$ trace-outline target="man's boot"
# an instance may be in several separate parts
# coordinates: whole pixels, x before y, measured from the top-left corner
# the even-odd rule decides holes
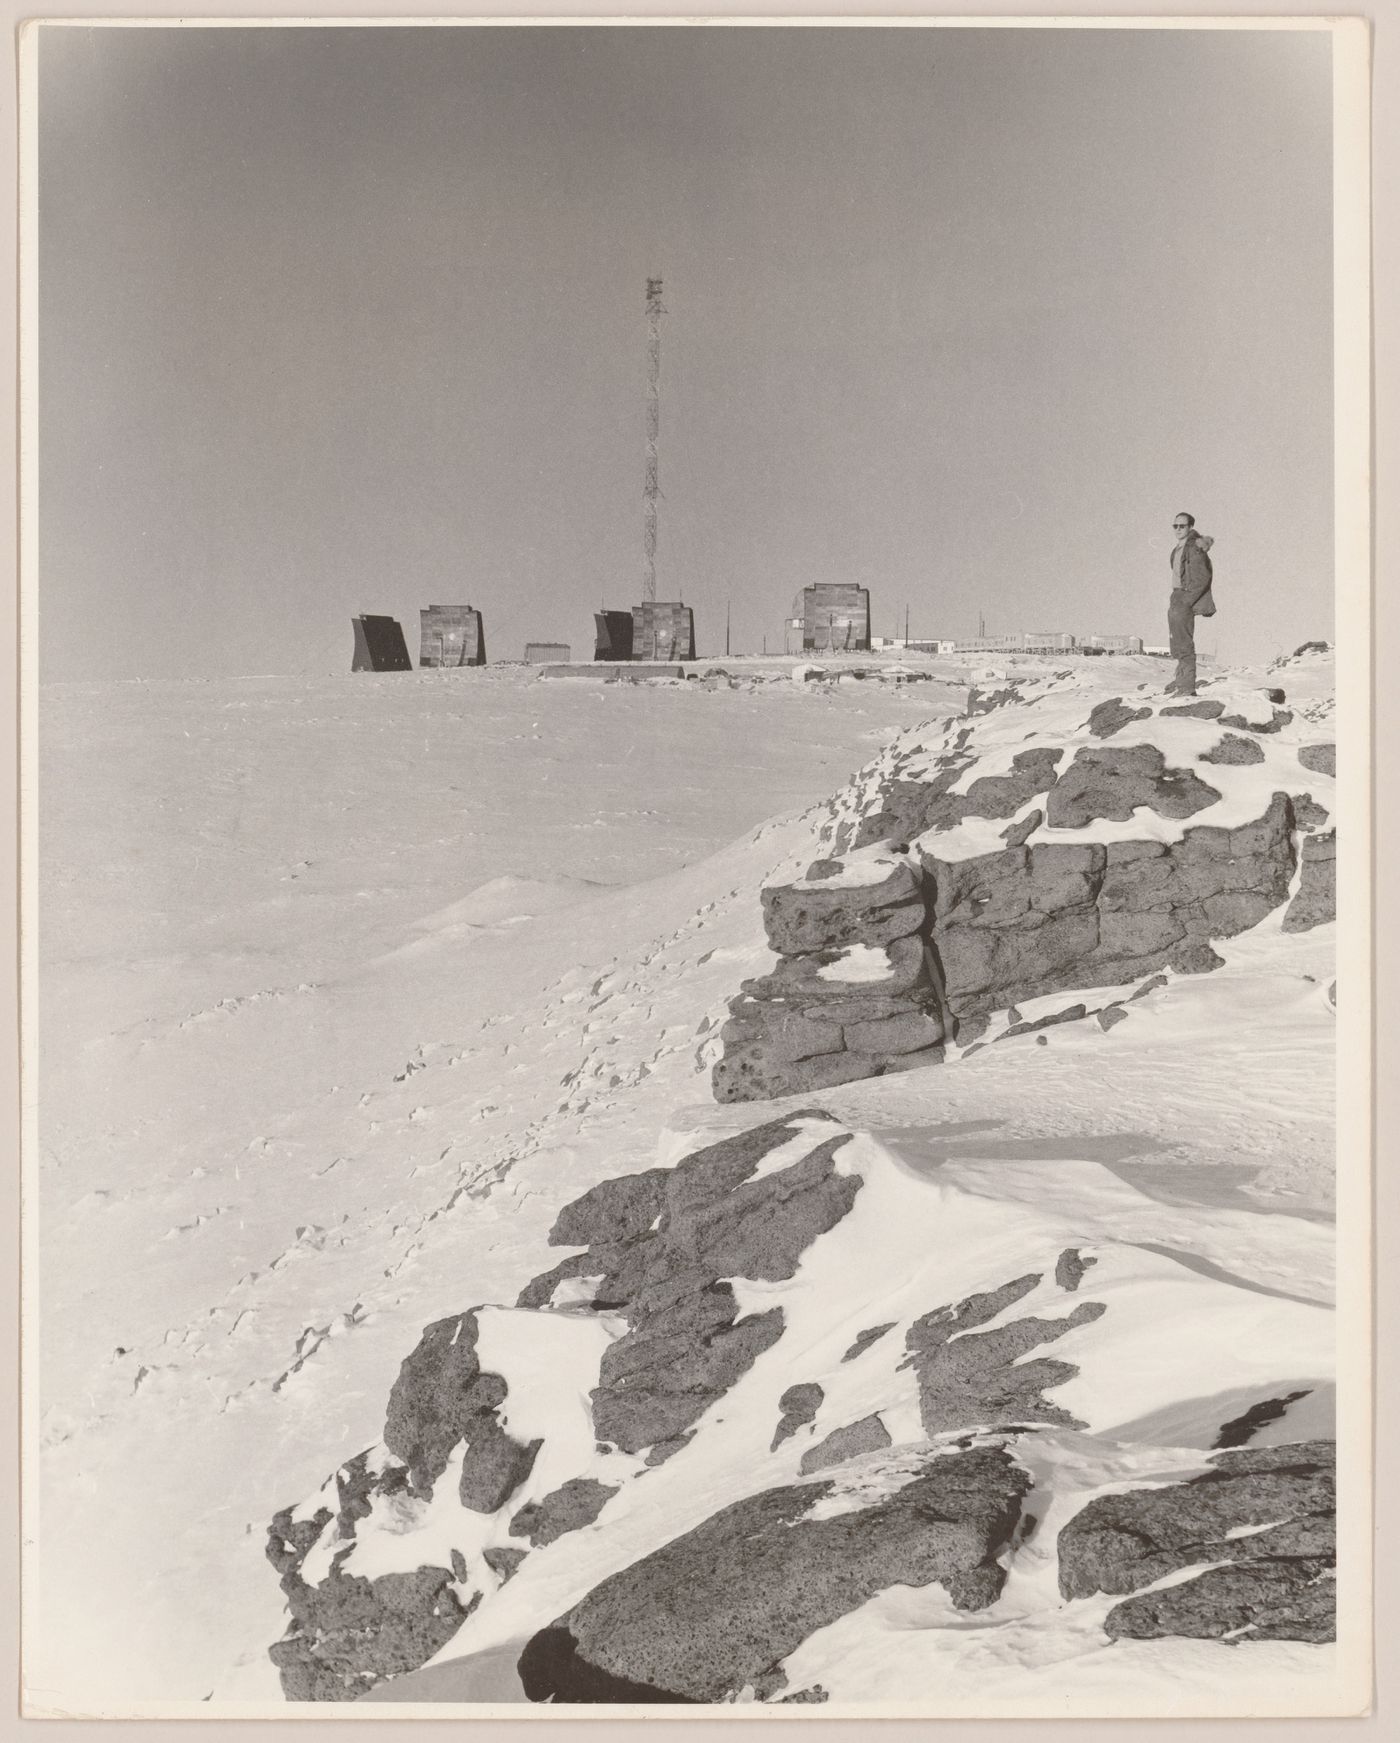
[[[1182,656],[1178,661],[1175,676],[1167,688],[1168,693],[1185,697],[1194,697],[1197,692],[1197,664],[1195,654]]]

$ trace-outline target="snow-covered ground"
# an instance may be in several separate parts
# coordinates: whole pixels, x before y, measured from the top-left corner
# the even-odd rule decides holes
[[[328,1446],[377,1438],[387,1389],[424,1321],[469,1299],[503,1298],[529,1275],[556,1202],[630,1159],[649,1158],[672,1101],[701,1092],[695,1058],[736,977],[735,952],[755,945],[756,886],[782,852],[781,816],[825,796],[898,730],[966,697],[953,685],[720,688],[551,680],[511,668],[469,673],[47,686],[41,695],[40,1196],[31,1295],[42,1318],[42,1522],[30,1694],[117,1704],[241,1691],[280,1698],[266,1647],[281,1631],[281,1599],[262,1554],[269,1511],[321,1480]]]
[[[480,1302],[506,1302],[551,1261],[544,1240],[559,1207],[599,1180],[652,1165],[779,1110],[715,1107],[707,1090],[726,999],[767,965],[757,890],[778,869],[809,859],[826,797],[899,730],[963,706],[966,671],[916,685],[607,685],[498,669],[471,675],[49,687],[42,698],[42,1137],[37,1285],[42,1327],[42,1507],[27,1685],[34,1704],[78,1711],[279,1700],[267,1648],[283,1630],[283,1602],[262,1549],[271,1512],[315,1493],[334,1464],[379,1440],[389,1386],[424,1324]],[[867,1180],[941,1204],[954,1253],[1024,1224],[1038,1243],[1101,1239],[1121,1254],[1113,1281],[1140,1316],[1178,1310],[1244,1345],[1221,1366],[1221,1392],[1286,1376],[1267,1337],[1295,1339],[1309,1380],[1325,1379],[1332,1280],[1332,927],[1284,936],[1277,916],[1220,948],[1225,967],[1142,1004],[1108,1035],[1084,1022],[1012,1038],[948,1065],[805,1096],[861,1133]],[[1011,1581],[996,1629],[940,1633],[937,1677],[974,1706],[981,1678],[1033,1705],[1107,1689],[1132,1654],[1147,1679],[1304,1690],[1330,1651],[1291,1645],[1231,1652],[1228,1676],[1194,1643],[1087,1651],[1016,1622],[1034,1594]],[[860,1701],[891,1685],[890,1639],[937,1622],[925,1594],[887,1595],[802,1646],[794,1669]],[[490,1655],[530,1613],[532,1585],[557,1580],[561,1604],[599,1577],[585,1532],[560,1541],[438,1656]],[[1172,1375],[1135,1368],[1128,1352],[1120,1397],[1077,1396],[1070,1406],[1098,1427],[1135,1423],[1139,1439],[1192,1447]],[[1154,663],[1087,661],[1104,696],[1161,678]],[[831,1289],[800,1273],[789,1292],[824,1338]],[[1307,673],[1283,676],[1291,701],[1325,710],[1324,689]],[[654,1496],[696,1480],[684,1456],[649,1479]],[[510,1395],[524,1436],[544,1402],[523,1385]],[[723,1445],[711,1438],[712,1484],[692,1504],[723,1494]],[[482,1327],[509,1367],[510,1320]]]

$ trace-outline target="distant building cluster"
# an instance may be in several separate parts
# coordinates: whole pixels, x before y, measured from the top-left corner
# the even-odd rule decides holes
[[[789,654],[822,652],[870,651],[871,647],[869,590],[858,585],[842,583],[818,583],[805,587],[794,599],[790,617],[785,622],[785,652]]]
[[[1070,633],[1041,631],[988,635],[958,639],[903,640],[877,637],[873,645],[880,650],[916,652],[946,656],[992,655],[1013,653],[1059,655],[1140,654],[1153,651],[1145,648],[1141,637],[1096,635],[1080,637]]]
[[[813,583],[798,592],[784,626],[785,655],[882,651],[960,657],[1035,654],[1054,656],[1157,653],[1135,636],[1036,631],[981,635],[965,638],[871,638],[870,590],[852,583]],[[640,662],[673,665],[697,658],[693,609],[678,601],[645,601],[627,610],[606,608],[595,612],[594,663]],[[472,668],[486,665],[483,613],[468,605],[431,605],[420,612],[420,666],[424,668]],[[404,671],[413,669],[401,626],[392,616],[355,616],[352,671]],[[556,641],[527,641],[523,660],[530,665],[564,666],[572,663],[571,645]]]

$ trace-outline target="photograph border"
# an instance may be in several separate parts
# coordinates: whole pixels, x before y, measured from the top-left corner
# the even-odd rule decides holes
[[[1337,1335],[1345,1366],[1339,1377],[1339,1660],[1337,1704],[1318,1715],[1362,1713],[1369,1706],[1372,1672],[1369,1648],[1372,1499],[1372,1170],[1356,1168],[1356,1158],[1373,1156],[1374,915],[1375,911],[1372,728],[1375,720],[1371,487],[1370,29],[1364,20],[1314,17],[1056,17],[1049,15],[920,17],[733,14],[702,19],[667,16],[490,15],[474,18],[320,16],[302,11],[294,16],[146,19],[69,16],[43,24],[115,28],[322,27],[637,26],[703,28],[708,24],[754,27],[1130,29],[1327,29],[1334,43],[1334,320],[1336,383],[1336,628],[1338,667],[1339,810],[1345,834],[1338,875],[1338,1251],[1341,1256]],[[32,1035],[37,993],[32,917],[38,859],[32,806],[36,795],[37,415],[34,393],[34,25],[21,34],[21,292],[20,419],[22,472],[19,636],[22,926],[21,981],[24,1031]],[[391,1721],[346,1706],[303,1712],[279,1706],[201,1709],[192,1703],[162,1703],[130,1717],[199,1720],[201,1737],[220,1721],[400,1723],[423,1719],[499,1721],[518,1739],[521,1724],[644,1718],[687,1724],[753,1722],[954,1722],[965,1715],[937,1705],[893,1713],[834,1705],[819,1714],[735,1708],[733,1720],[709,1707],[688,1718],[671,1708],[545,1715],[536,1707],[402,1707]],[[23,1418],[28,1431],[35,1416],[34,1293],[41,1258],[34,1225],[36,1149],[33,1046],[23,1053],[21,1090],[24,1226]],[[32,1553],[36,1523],[32,1483],[24,1487],[23,1548]],[[978,1703],[977,1716],[1041,1725],[1059,1715],[1031,1718]],[[1075,1706],[1075,1719],[1111,1718],[1118,1725],[1138,1716]],[[29,1706],[27,1716],[63,1719],[66,1710]],[[1192,1717],[1188,1705],[1170,1717]]]

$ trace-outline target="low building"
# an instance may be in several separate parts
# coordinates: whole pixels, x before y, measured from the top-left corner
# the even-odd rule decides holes
[[[871,651],[869,590],[858,585],[845,583],[817,583],[805,587],[794,599],[790,617],[785,622],[785,649],[786,653]]]
[[[448,606],[432,605],[420,612],[420,666],[424,668],[483,666],[486,662],[483,615],[469,606]]]
[[[647,601],[633,607],[632,614],[633,625],[631,659],[653,662],[670,662],[695,659],[695,646],[693,612],[680,602]]]
[[[530,664],[567,664],[571,659],[571,647],[567,644],[551,642],[529,642],[525,644],[524,661]]]
[[[1076,652],[1077,642],[1073,634],[1058,632],[1021,632],[942,641],[938,645],[939,654],[959,656],[967,655],[1019,653],[1063,654]]]
[[[354,642],[351,672],[364,671],[379,672],[412,670],[412,665],[401,625],[394,617],[362,614],[352,619]]]
[[[1095,634],[1084,639],[1084,648],[1093,648],[1107,654],[1140,654],[1145,651],[1142,637]]]

